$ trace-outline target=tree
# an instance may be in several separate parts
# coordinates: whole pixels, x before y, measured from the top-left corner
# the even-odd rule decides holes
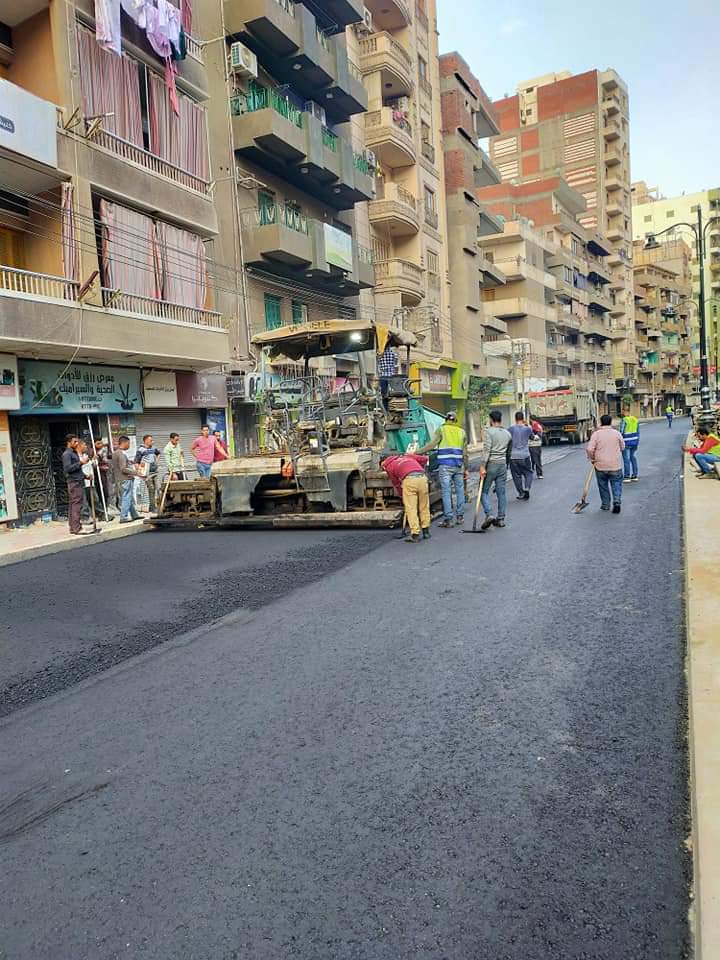
[[[491,407],[492,401],[498,394],[502,385],[502,380],[491,378],[474,376],[470,376],[469,380],[468,395],[466,407],[469,412],[479,412],[483,416],[487,414]]]

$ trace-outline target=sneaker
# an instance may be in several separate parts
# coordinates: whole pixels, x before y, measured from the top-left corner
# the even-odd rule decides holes
[[[456,522],[458,526],[462,526],[464,523],[464,516],[463,515],[459,516],[458,515]]]
[[[634,476],[631,478],[631,482],[638,482],[639,478],[640,477]]]
[[[486,517],[480,528],[483,533],[492,526],[498,522],[491,517]]]
[[[538,480],[542,480],[544,479],[544,475],[542,474],[540,474],[536,476],[537,481]]]
[[[698,475],[698,479],[712,479],[713,477],[712,473],[708,472],[702,472]]]
[[[620,514],[621,510],[621,504],[616,502],[613,506],[612,510],[613,514]]]
[[[632,481],[630,477],[628,477],[623,479],[623,483],[631,483]]]
[[[423,528],[422,531],[422,538],[426,540],[431,539],[431,534],[429,526],[428,528]]]
[[[518,494],[516,498],[517,500],[522,501],[526,499],[526,498],[524,493],[520,494]]]
[[[600,509],[607,512],[611,509],[609,505],[601,505]]]
[[[530,499],[530,492],[529,490],[524,492],[523,499],[527,501]]]
[[[455,522],[452,520],[442,520],[444,521],[440,522],[439,526],[443,528],[451,528],[455,526]]]
[[[420,535],[412,534],[406,537],[404,542],[409,543],[420,543],[421,541]]]
[[[495,526],[499,528],[504,528],[506,525],[504,518],[497,518],[499,519],[493,521],[494,525]]]

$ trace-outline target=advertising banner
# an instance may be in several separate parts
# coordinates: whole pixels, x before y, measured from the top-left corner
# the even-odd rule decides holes
[[[142,412],[142,405],[139,369],[25,360],[21,359],[18,364],[21,403],[18,414],[44,414]]]
[[[144,407],[149,408],[177,408],[178,404],[176,380],[175,372],[157,371],[144,372],[143,380]]]
[[[4,79],[0,79],[0,146],[33,159],[54,168],[58,166],[57,153],[56,108],[54,104],[35,96],[22,88]]]
[[[451,392],[452,380],[452,371],[448,369],[432,370],[433,369],[420,368],[421,386],[422,393],[448,394]]]
[[[180,372],[176,374],[178,408],[199,408],[224,407],[227,402],[227,392],[226,377],[219,375],[209,375]]]
[[[0,523],[18,518],[11,451],[8,414],[0,411]]]
[[[20,404],[20,398],[18,380],[18,369],[16,357],[8,354],[0,354],[0,410],[15,410],[19,408]]]
[[[352,236],[326,222],[324,228],[325,250],[327,262],[349,272],[353,270]]]

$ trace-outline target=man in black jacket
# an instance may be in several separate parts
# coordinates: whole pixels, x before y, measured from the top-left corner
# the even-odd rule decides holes
[[[84,486],[84,475],[82,469],[82,461],[76,450],[78,439],[75,435],[67,435],[66,440],[66,448],[62,455],[62,462],[63,472],[67,482],[69,506],[68,510],[69,530],[71,534],[79,535],[83,533],[81,525],[80,515],[83,502]]]

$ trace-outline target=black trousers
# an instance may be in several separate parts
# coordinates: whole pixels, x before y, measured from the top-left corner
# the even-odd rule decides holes
[[[530,490],[532,485],[533,477],[532,461],[529,457],[521,460],[511,459],[509,464],[511,473],[518,495]]]
[[[533,469],[538,477],[543,477],[542,458],[542,446],[529,446],[529,451]]]

